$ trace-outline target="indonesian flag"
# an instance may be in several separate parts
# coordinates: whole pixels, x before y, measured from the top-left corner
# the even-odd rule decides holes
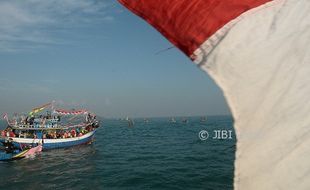
[[[237,147],[235,164],[234,189],[250,190],[255,189],[261,190],[288,189],[310,189],[310,0],[161,0],[118,0],[126,7],[152,25],[176,46],[192,59],[197,66],[208,73],[221,88],[229,105],[234,118],[234,125],[237,137]]]

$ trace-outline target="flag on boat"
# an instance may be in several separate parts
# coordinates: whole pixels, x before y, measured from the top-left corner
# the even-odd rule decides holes
[[[126,7],[152,25],[177,47],[181,50],[196,63],[198,67],[207,72],[221,88],[228,103],[234,118],[234,127],[236,131],[237,139],[234,179],[234,188],[243,190],[258,189],[310,189],[310,116],[310,74],[310,0],[237,0],[233,1],[213,0],[161,0],[159,4],[158,0],[118,0]]]
[[[64,115],[84,115],[90,113],[86,110],[64,110],[58,109],[54,111],[55,114]]]
[[[3,118],[4,120],[8,120],[8,114],[6,112],[4,115],[3,113]]]
[[[23,155],[26,157],[35,156],[37,154],[42,152],[43,146],[40,144],[38,145],[37,146],[30,149]],[[42,140],[43,142],[43,139]]]
[[[48,103],[46,104],[45,104],[39,107],[32,109],[32,111],[28,114],[32,116],[33,115],[38,113],[51,106],[52,104],[53,103]]]

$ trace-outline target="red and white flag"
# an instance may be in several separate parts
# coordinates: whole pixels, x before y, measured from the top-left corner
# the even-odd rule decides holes
[[[222,89],[234,118],[234,125],[237,137],[237,147],[235,164],[234,185],[235,189],[249,190],[254,189],[310,189],[310,64],[310,0],[304,0],[187,0],[119,0],[123,5],[155,27],[162,34],[196,63],[198,67],[207,72]]]
[[[3,118],[4,120],[8,120],[8,116],[6,112],[4,115],[3,113]]]

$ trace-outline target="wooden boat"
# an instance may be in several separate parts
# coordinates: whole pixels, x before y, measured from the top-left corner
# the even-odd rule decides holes
[[[28,116],[22,116],[16,117],[12,120],[8,119],[7,114],[5,119],[7,120],[8,126],[5,130],[1,132],[1,136],[0,141],[3,142],[8,138],[12,139],[13,143],[16,147],[23,146],[27,146],[31,145],[34,146],[39,143],[43,144],[43,149],[49,149],[62,148],[89,143],[93,140],[94,136],[99,125],[99,121],[97,120],[95,115],[85,110],[70,110],[52,109],[51,112],[47,112],[45,115],[39,114],[44,110],[51,106],[49,103],[34,109],[30,112]],[[78,124],[73,124],[72,121],[79,117],[85,118],[85,120],[80,118]]]

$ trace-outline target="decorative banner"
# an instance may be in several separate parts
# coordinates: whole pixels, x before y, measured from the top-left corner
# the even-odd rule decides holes
[[[39,107],[32,109],[32,111],[28,114],[32,116],[33,115],[38,113],[42,111],[48,107],[52,105],[52,103],[48,103],[48,104],[43,105]]]
[[[55,114],[64,115],[85,115],[89,113],[87,110],[70,110],[72,111],[68,110],[63,110],[59,109],[54,111]]]

